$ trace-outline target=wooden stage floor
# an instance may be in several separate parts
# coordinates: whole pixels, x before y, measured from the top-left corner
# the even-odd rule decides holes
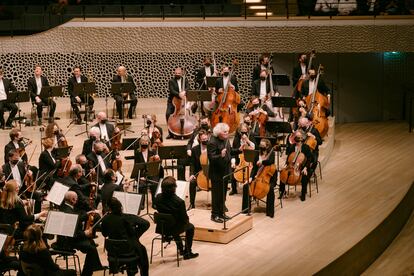
[[[266,217],[264,212],[253,213],[253,229],[226,245],[194,241],[193,251],[201,254],[198,258],[180,262],[180,267],[176,268],[175,255],[175,246],[168,247],[164,252],[164,260],[159,256],[154,256],[150,271],[150,275],[309,275],[315,273],[346,251],[364,237],[384,219],[402,199],[414,179],[414,156],[413,152],[414,136],[408,133],[406,123],[402,122],[383,122],[379,123],[361,123],[336,125],[335,134],[335,146],[323,171],[323,181],[319,180],[319,194],[313,189],[312,196],[302,203],[297,197],[284,200],[283,208],[277,207],[274,218]],[[138,115],[133,124],[133,129],[139,132],[143,125],[141,115],[155,112],[160,119],[160,123],[165,131],[165,100],[140,99],[138,105]],[[82,143],[86,135],[74,138],[74,134],[84,129],[76,125],[68,134],[69,144],[74,145],[74,155],[81,151]],[[227,205],[231,212],[238,212],[241,207],[241,193],[227,197]],[[35,144],[39,143],[39,131],[37,127],[23,127],[23,135],[34,139]],[[150,253],[151,240],[154,236],[154,226],[151,222],[151,227],[140,239]],[[210,196],[204,192],[198,192],[196,202],[197,208],[204,208]],[[68,112],[69,105],[63,106],[62,102],[68,103],[68,99],[60,99],[58,103],[59,117]],[[99,251],[103,264],[107,263],[103,247],[103,238],[98,237]],[[3,145],[8,142],[8,131],[0,131],[0,140]],[[104,110],[103,100],[98,100],[96,110]],[[36,166],[40,151],[38,147],[33,159]],[[65,131],[68,119],[58,122]],[[182,144],[186,141],[173,141],[168,140],[167,144]],[[128,173],[132,166],[129,160],[124,167]],[[136,133],[127,135],[127,137],[137,137]],[[94,275],[104,275],[100,271]],[[29,154],[34,147],[30,145]],[[108,106],[112,109],[112,100]],[[414,248],[407,250],[413,252]]]

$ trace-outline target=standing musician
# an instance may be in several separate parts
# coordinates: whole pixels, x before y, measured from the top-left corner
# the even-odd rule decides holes
[[[183,72],[182,68],[178,67],[174,69],[174,78],[170,79],[168,85],[169,91],[169,95],[167,103],[166,116],[166,121],[168,122],[169,117],[174,113],[175,109],[175,108],[172,101],[174,97],[184,100],[186,96],[186,90],[187,92],[190,88],[187,78],[185,78],[185,83],[183,83],[184,79],[182,76],[183,76]],[[166,138],[170,139],[173,137],[171,133],[170,132]]]
[[[38,182],[42,183],[43,181],[47,191],[51,188],[54,182],[57,170],[60,167],[61,163],[58,159],[57,161],[55,154],[53,150],[54,144],[54,140],[51,138],[45,138],[42,142],[44,149],[41,153],[39,157],[39,176],[40,180]]]
[[[101,141],[97,141],[99,142],[95,142],[93,151],[91,152],[86,156],[89,162],[89,169],[95,171],[98,177],[97,178],[98,184],[101,185],[104,183],[104,173],[106,170],[111,168],[111,166],[109,150],[106,145]]]
[[[88,103],[88,106],[89,112],[92,112],[94,103],[94,98],[88,94],[86,98],[85,95],[78,95],[74,90],[75,84],[83,83],[84,82],[88,82],[88,78],[81,74],[81,70],[80,66],[75,66],[73,69],[73,76],[68,79],[67,89],[70,96],[71,105],[73,110],[73,111],[77,117],[77,124],[81,124],[82,121],[78,105],[84,104]],[[84,121],[88,120],[85,113]]]
[[[251,95],[254,96],[258,97],[262,101],[269,95],[270,91],[274,91],[275,87],[271,90],[269,78],[267,78],[267,71],[268,70],[264,69],[260,71],[260,78],[256,80],[252,83]]]
[[[232,146],[233,150],[233,153],[235,153],[235,156],[231,161],[232,168],[235,169],[240,163],[240,161],[239,154],[243,153],[244,148],[245,149],[254,150],[255,148],[255,143],[251,141],[255,141],[252,131],[251,133],[248,125],[244,123],[240,123],[240,124],[234,138]],[[229,195],[233,195],[238,193],[237,190],[237,182],[233,175],[231,182],[231,190],[229,194]],[[246,181],[248,180],[247,178]]]
[[[228,66],[224,66],[222,70],[222,77],[221,77],[217,79],[215,88],[218,93],[223,93],[224,91],[224,89],[227,85],[230,80],[230,87],[234,89],[237,93],[239,90],[237,79],[235,75],[233,74],[230,79],[229,75],[230,73],[230,69]]]
[[[18,111],[18,108],[15,103],[11,102],[8,102],[8,97],[9,91],[11,91],[16,92],[17,90],[13,83],[9,79],[5,78],[4,77],[4,70],[0,68],[0,128],[12,128],[12,124],[15,117]],[[9,110],[10,112],[7,122],[5,124],[4,116],[4,112],[6,111]]]
[[[64,201],[61,205],[59,209],[62,212],[70,214],[75,214],[79,215],[77,226],[76,225],[74,236],[72,237],[57,236],[57,241],[56,243],[59,248],[72,249],[77,249],[86,254],[85,260],[81,276],[92,276],[93,272],[103,269],[102,265],[100,261],[95,242],[91,239],[93,236],[93,229],[89,229],[83,230],[83,223],[87,221],[88,215],[92,213],[96,213],[95,210],[87,212],[80,210],[76,210],[75,207],[78,199],[75,191],[69,191],[65,193]]]
[[[132,76],[128,75],[127,74],[126,68],[123,66],[119,66],[117,70],[117,75],[114,76],[112,80],[113,84],[115,82],[128,83],[132,83],[133,87],[132,91],[127,91],[121,95],[114,95],[114,98],[116,102],[116,106],[118,115],[118,117],[121,121],[123,118],[123,105],[124,103],[127,99],[129,95],[129,98],[128,103],[130,103],[130,106],[128,112],[128,119],[132,119],[133,114],[135,111],[137,103],[136,91],[136,87],[134,82]]]
[[[42,75],[42,69],[40,65],[36,65],[34,71],[34,77],[29,78],[27,82],[28,90],[31,96],[32,104],[37,106],[38,124],[41,125],[42,121],[42,106],[49,106],[50,108],[49,113],[49,117],[53,119],[56,107],[56,103],[50,98],[40,98],[40,94],[42,87],[50,85],[46,77]]]
[[[224,123],[218,123],[213,130],[213,134],[210,139],[207,147],[209,164],[209,177],[212,183],[212,209],[211,220],[218,223],[222,223],[224,219],[229,219],[229,217],[225,215],[224,199],[227,189],[227,185],[224,185],[223,178],[226,175],[230,173],[231,153],[231,146],[228,138],[229,134],[229,126]]]
[[[310,176],[310,165],[313,161],[313,156],[310,149],[308,145],[304,144],[305,135],[302,130],[298,130],[294,132],[293,139],[294,142],[289,145],[286,149],[286,154],[288,158],[290,154],[293,154],[303,153],[306,159],[301,172],[302,177],[301,182],[302,189],[301,190],[301,201],[306,201],[307,186]],[[280,190],[279,200],[285,193],[285,183],[280,182],[280,187],[279,192]]]
[[[199,90],[206,90],[207,88],[206,77],[209,77],[214,75],[215,74],[214,67],[212,63],[212,59],[209,57],[205,57],[203,60],[203,66],[198,69],[197,70],[195,76],[195,81]]]
[[[307,76],[307,69],[308,63],[307,56],[305,53],[301,53],[298,57],[298,64],[293,68],[292,77],[292,83],[293,87],[296,87],[297,84],[300,79],[305,80]]]
[[[23,149],[25,148],[25,144],[23,143],[24,139],[20,130],[18,129],[12,129],[9,134],[9,135],[11,141],[7,144],[5,145],[4,150],[4,163],[8,163],[8,154],[10,150],[15,149]],[[27,163],[28,158],[26,153],[24,152],[23,156],[21,157],[24,162]]]
[[[206,130],[202,129],[198,133],[198,145],[191,148],[190,163],[191,164],[190,169],[190,176],[189,180],[190,180],[189,192],[190,204],[187,210],[195,208],[195,201],[197,186],[197,179],[196,174],[202,171],[202,166],[200,162],[200,157],[202,153],[207,153],[207,146],[209,139],[209,134]]]
[[[263,70],[268,70],[270,60],[270,56],[268,53],[264,53],[260,55],[259,60],[259,64],[256,65],[253,70],[252,79],[252,84],[255,80],[260,79],[260,72]]]
[[[260,168],[264,168],[271,165],[275,164],[275,155],[272,151],[272,147],[271,142],[267,139],[261,139],[259,146],[259,155],[257,155],[253,164],[253,167],[249,181],[249,184],[243,185],[243,192],[242,211],[248,208],[251,209],[249,195],[249,190],[253,180],[258,176],[258,172]],[[277,173],[274,173],[270,179],[269,185],[269,189],[266,200],[266,216],[273,218],[274,216],[274,204],[275,198],[274,189],[276,185],[277,179]]]
[[[108,142],[108,146],[112,145],[111,144],[111,139],[114,135],[115,130],[115,126],[112,124],[108,122],[106,113],[104,112],[99,112],[97,115],[97,124],[94,125],[94,127],[98,127],[100,131],[100,140],[101,140],[106,143]]]
[[[91,127],[89,131],[89,137],[88,139],[84,141],[83,145],[82,154],[86,156],[87,155],[91,152],[93,151],[94,145],[96,142],[100,141],[101,134],[100,129],[99,127],[95,126],[93,127]]]
[[[316,80],[317,75],[315,69],[309,69],[309,79],[304,81],[303,84],[301,92],[301,97],[304,98],[309,95],[312,95],[313,91],[317,91],[315,90]],[[326,85],[324,81],[320,78],[319,79],[317,86],[317,90],[324,95],[326,95],[328,99],[328,102],[330,102],[330,90]]]
[[[246,113],[251,117],[252,121],[251,131],[254,133],[258,133],[262,132],[260,131],[262,127],[258,121],[258,118],[260,114],[262,114],[268,117],[275,117],[275,113],[269,107],[266,103],[262,104],[261,100],[256,96],[251,97],[251,102],[252,106],[250,108],[246,109]],[[266,132],[266,129],[261,131]]]

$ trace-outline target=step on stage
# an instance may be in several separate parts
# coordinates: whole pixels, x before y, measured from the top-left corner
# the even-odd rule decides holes
[[[226,221],[226,229],[223,229],[224,225],[223,223],[216,223],[211,220],[211,210],[196,209],[192,209],[188,214],[190,218],[191,223],[195,226],[195,231],[194,240],[212,242],[226,244],[235,239],[241,235],[252,229],[253,225],[253,217],[243,214],[238,215],[230,220]],[[230,212],[226,214],[231,217],[236,213],[233,213]]]

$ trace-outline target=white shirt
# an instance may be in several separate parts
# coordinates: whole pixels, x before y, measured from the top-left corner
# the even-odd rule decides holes
[[[17,164],[16,165],[12,165],[11,163],[11,167],[13,178],[18,183],[19,189],[22,185],[22,181],[19,170]]]
[[[102,172],[105,172],[106,170],[106,166],[104,161],[102,157],[103,156],[97,155],[98,162],[101,168]]]
[[[47,149],[47,151],[49,154],[53,162],[56,163],[55,159],[53,157],[52,153],[52,149]]]
[[[148,162],[147,158],[148,160],[148,150],[147,149],[142,151],[141,152],[141,153],[143,157],[145,162]]]
[[[225,77],[227,76],[223,76],[223,89],[225,89],[226,88],[229,81],[229,76]]]
[[[42,84],[41,77],[35,77],[37,88],[37,95],[41,95],[40,94],[42,88]]]
[[[77,83],[81,83],[81,77],[79,76],[80,77],[76,77],[76,79]]]
[[[18,149],[20,147],[18,143],[18,142],[13,141],[13,144],[16,149]]]
[[[314,91],[315,87],[315,80],[309,80],[309,94],[307,95],[311,95]]]
[[[107,127],[106,129],[106,124],[99,123],[99,127],[101,132],[101,139],[108,141],[109,141],[110,137],[108,136]]]
[[[210,66],[205,66],[205,70],[206,76],[209,76],[207,77],[211,76],[211,73]]]
[[[1,100],[5,100],[7,99],[7,95],[5,89],[2,77],[0,80],[0,102]]]
[[[125,76],[121,76],[121,82],[124,83],[126,82],[126,80]]]
[[[306,64],[300,64],[301,68],[302,75],[306,75]]]
[[[260,93],[259,98],[261,99],[265,98],[267,93],[266,80],[261,80],[260,83]]]
[[[180,89],[178,89],[180,93],[182,90],[182,78],[181,78],[177,80],[178,88]]]

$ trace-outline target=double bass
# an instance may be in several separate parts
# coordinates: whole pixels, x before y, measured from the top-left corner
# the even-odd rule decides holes
[[[225,123],[230,127],[229,132],[231,133],[235,131],[239,125],[240,119],[239,113],[237,108],[241,101],[240,95],[235,90],[232,86],[231,81],[232,77],[234,73],[234,69],[238,64],[238,60],[233,60],[233,65],[229,74],[229,81],[223,89],[223,91],[216,91],[217,95],[216,100],[218,102],[218,106],[216,110],[212,113],[211,120],[211,124],[213,128],[220,122]]]
[[[276,170],[277,169],[275,164],[273,164],[266,166],[262,164],[260,168],[259,168],[255,178],[250,184],[249,188],[250,196],[251,196],[257,199],[261,199],[265,197],[268,193],[270,189],[270,181]],[[270,152],[267,154],[266,159],[268,159],[275,149],[273,147]]]
[[[186,97],[182,98],[177,97],[173,97],[172,103],[174,106],[174,112],[169,118],[167,123],[168,125],[168,129],[173,135],[182,139],[187,138],[192,135],[197,124],[197,119],[195,115],[191,114],[191,110],[187,106],[187,101]],[[185,71],[184,69],[184,74],[181,79],[182,83],[180,93],[185,90],[185,86],[186,80]]]

